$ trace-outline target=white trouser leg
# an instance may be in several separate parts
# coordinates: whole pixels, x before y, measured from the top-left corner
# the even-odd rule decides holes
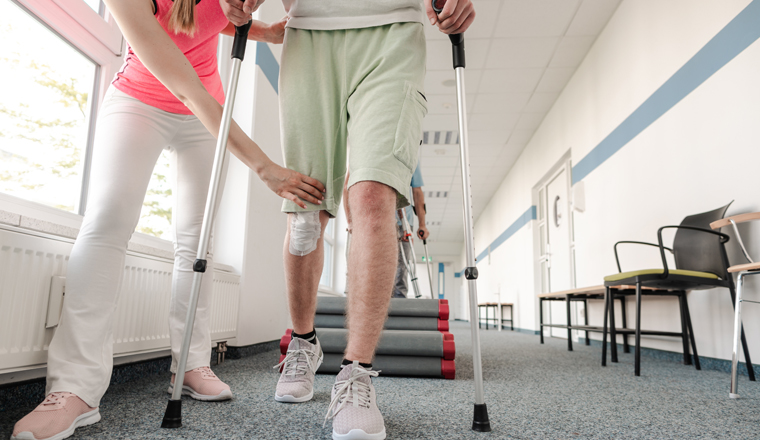
[[[162,151],[184,127],[183,123],[196,118],[163,112],[114,90],[110,90],[99,115],[93,159],[88,206],[83,224],[69,260],[66,276],[66,291],[61,320],[49,348],[47,392],[66,391],[75,393],[91,406],[97,406],[109,384],[113,362],[113,318],[123,273],[126,247],[137,223],[148,184],[157,159]],[[206,191],[195,196],[205,203]],[[214,143],[212,137],[208,147],[213,153]],[[191,195],[183,195],[174,197],[188,199]],[[175,268],[175,285],[178,276]]]
[[[175,260],[173,276],[172,299],[169,320],[171,338],[172,360],[171,372],[176,373],[194,274],[192,267],[196,258],[207,195],[211,176],[216,141],[196,117],[182,125],[180,132],[173,143],[171,159],[172,169],[177,171],[173,177],[175,193],[173,213]],[[187,371],[210,364],[211,348],[210,321],[210,308],[213,290],[213,246],[209,245],[207,257],[207,268],[204,274],[193,329],[193,333],[186,367]],[[222,193],[226,173],[223,173],[219,193]]]

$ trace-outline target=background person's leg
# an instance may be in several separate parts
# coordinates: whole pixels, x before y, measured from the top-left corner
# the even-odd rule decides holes
[[[295,333],[303,335],[311,332],[314,328],[314,318],[316,311],[316,297],[324,262],[323,239],[329,217],[326,211],[320,211],[321,233],[315,250],[304,256],[298,256],[291,254],[289,250],[290,236],[290,224],[292,213],[288,213],[288,226],[283,250],[283,254],[289,310]]]
[[[408,276],[408,272],[406,267],[406,263],[404,259],[404,252],[409,252],[409,243],[400,241],[403,234],[403,229],[397,225],[397,235],[399,242],[397,249],[398,256],[396,272],[392,295],[393,298],[407,298],[408,290],[407,282]],[[404,246],[404,251],[403,253],[400,246]]]
[[[396,190],[386,185],[371,181],[361,181],[349,187],[349,199],[353,220],[352,245],[349,264],[349,287],[348,322],[349,338],[345,355],[346,359],[367,363],[371,362],[385,322],[390,298],[388,294],[392,287],[395,273],[398,248],[395,229],[394,214],[396,207]]]

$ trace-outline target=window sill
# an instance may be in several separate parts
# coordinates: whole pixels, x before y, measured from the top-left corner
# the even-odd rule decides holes
[[[0,228],[45,238],[50,238],[73,243],[77,236],[82,222],[82,217],[78,215],[5,194],[0,194]],[[174,256],[173,244],[169,241],[137,232],[135,232],[128,245],[128,251],[174,261]]]

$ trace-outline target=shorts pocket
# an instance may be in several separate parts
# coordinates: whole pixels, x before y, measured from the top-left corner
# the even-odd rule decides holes
[[[416,166],[417,160],[417,154],[422,137],[422,121],[427,113],[427,104],[424,96],[413,83],[406,81],[404,88],[404,101],[401,110],[394,141],[393,153],[394,157],[405,165],[409,170],[413,172]]]

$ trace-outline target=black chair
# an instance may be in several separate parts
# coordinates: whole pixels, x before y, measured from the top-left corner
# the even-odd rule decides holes
[[[606,364],[607,319],[610,319],[611,357],[613,362],[617,362],[616,334],[621,332],[615,328],[614,299],[632,295],[636,296],[636,321],[635,330],[623,329],[624,339],[630,333],[635,333],[635,375],[640,377],[640,338],[642,334],[647,335],[680,336],[683,342],[684,364],[691,365],[687,335],[694,353],[694,362],[696,369],[701,370],[693,333],[686,294],[690,290],[720,287],[728,288],[733,305],[735,302],[735,286],[732,275],[727,271],[730,266],[724,244],[730,239],[728,235],[710,229],[710,223],[722,219],[730,204],[705,213],[688,216],[677,226],[663,226],[657,230],[658,244],[626,241],[616,243],[614,247],[615,256],[620,273],[605,277],[606,296],[603,336],[602,366]],[[677,296],[679,300],[682,332],[641,331],[641,295]],[[622,272],[618,258],[617,245],[630,243],[659,247],[663,268]],[[672,249],[663,246],[662,233],[666,229],[677,229]],[[751,364],[743,328],[741,339],[747,365]],[[665,255],[666,250],[674,255],[676,269],[669,268]],[[618,290],[611,294],[610,287],[631,286],[631,288]],[[750,367],[749,372],[750,380],[755,381],[754,372]]]

